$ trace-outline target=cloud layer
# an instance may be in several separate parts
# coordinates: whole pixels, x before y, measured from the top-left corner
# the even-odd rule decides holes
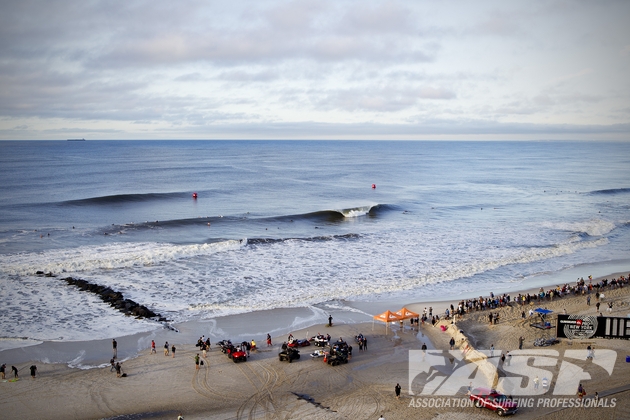
[[[175,2],[149,1],[111,2],[106,1],[6,2],[0,14],[0,139],[62,139],[79,136],[92,139],[183,138],[462,138],[547,138],[630,139],[630,28],[630,3],[624,1],[603,3],[551,1],[528,2],[332,1],[261,1],[254,2],[184,1]]]

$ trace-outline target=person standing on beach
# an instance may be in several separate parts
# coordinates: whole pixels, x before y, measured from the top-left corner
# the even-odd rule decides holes
[[[363,341],[363,345],[364,351],[367,351],[367,337],[364,337]]]
[[[450,350],[453,350],[455,345],[455,341],[453,337],[452,336],[449,342],[450,346]]]
[[[30,370],[32,379],[36,377],[36,373],[37,369],[36,365],[31,365]]]
[[[586,392],[582,384],[579,384],[578,390],[577,391],[577,395],[580,400],[584,399],[583,398],[586,394]]]
[[[332,315],[329,315],[328,320],[328,326],[331,327],[332,327]]]
[[[522,350],[523,346],[524,339],[521,335],[519,338],[519,350]]]
[[[3,379],[4,380],[5,378],[6,364],[2,364],[0,367],[0,371],[1,379]]]
[[[169,355],[169,346],[168,341],[166,341],[164,347],[164,355],[167,356]]]
[[[17,379],[19,377],[18,373],[18,369],[14,366],[12,366],[12,371],[14,375],[14,379]]]
[[[114,338],[112,341],[113,355],[114,358],[117,358],[117,342]]]
[[[270,334],[268,332],[266,340],[268,348],[270,346],[272,346],[272,342]]]
[[[175,356],[176,348],[174,344],[173,344],[171,348],[172,356],[173,359]]]
[[[200,358],[198,353],[197,353],[194,359],[195,360],[196,370],[199,370],[200,368]]]
[[[156,352],[156,345],[154,340],[152,340],[151,343],[151,354],[157,353]]]
[[[400,399],[401,387],[398,382],[395,387],[395,392],[397,400],[398,399]]]

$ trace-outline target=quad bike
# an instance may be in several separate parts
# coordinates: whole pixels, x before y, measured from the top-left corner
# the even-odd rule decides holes
[[[288,346],[286,350],[282,350],[279,354],[279,361],[287,361],[291,364],[293,360],[296,360],[300,358],[299,350],[296,349]]]

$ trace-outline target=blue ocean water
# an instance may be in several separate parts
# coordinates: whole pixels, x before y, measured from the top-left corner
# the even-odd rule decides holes
[[[583,276],[614,266],[630,267],[630,143],[610,142],[406,142],[372,141],[44,141],[12,142],[0,142],[0,329],[2,338],[26,337],[33,340],[93,340],[152,330],[155,322],[125,317],[92,296],[68,286],[58,278],[72,276],[109,286],[176,322],[212,319],[219,316],[277,308],[310,307],[325,320],[327,311],[355,302],[414,301],[527,287],[542,276],[554,281],[583,268]],[[52,272],[59,277],[35,276],[36,271]]]

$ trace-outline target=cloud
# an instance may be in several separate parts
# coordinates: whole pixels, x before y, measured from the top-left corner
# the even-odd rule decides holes
[[[477,22],[470,26],[464,32],[469,35],[497,36],[502,37],[515,37],[523,35],[526,31],[522,28],[520,23],[516,16],[506,13],[494,12],[481,21]]]
[[[371,37],[377,34],[402,34],[419,33],[419,28],[414,20],[417,16],[415,10],[409,9],[405,3],[385,2],[372,3],[368,2],[355,3],[354,7],[347,9],[337,25],[339,32],[355,36],[359,34]]]
[[[358,126],[362,122],[379,132],[406,135],[438,135],[439,128],[450,135],[481,135],[481,127],[511,127],[539,135],[532,127],[549,127],[550,135],[565,135],[558,127],[622,127],[630,118],[623,110],[630,101],[630,88],[627,83],[627,24],[623,18],[630,12],[629,2],[612,2],[600,7],[586,2],[569,5],[561,1],[522,3],[421,2],[361,0],[262,0],[254,2],[208,2],[204,0],[165,2],[141,0],[113,3],[101,0],[44,2],[26,0],[4,3],[0,21],[0,138],[49,133],[72,126],[94,134],[150,137],[176,133],[197,138],[218,128],[228,136],[256,137],[251,130],[278,134],[285,127],[295,127],[294,138],[301,138],[297,127],[330,136],[336,126],[343,135],[370,135]],[[421,122],[427,133],[413,126]]]
[[[422,100],[438,100],[451,99],[455,98],[455,94],[451,91],[447,89],[430,87],[408,88],[403,88],[392,86],[380,87],[382,88],[364,89],[355,88],[327,92],[319,95],[316,101],[316,108],[329,110],[340,109],[350,112],[361,110],[379,112],[394,112],[409,108]]]
[[[575,79],[581,78],[591,74],[595,71],[591,68],[585,68],[574,73],[562,75],[551,80],[549,83],[553,85],[558,84],[562,84]]]
[[[221,80],[240,82],[267,82],[277,80],[282,76],[276,71],[269,69],[270,70],[255,71],[235,70],[231,70],[225,71],[219,74],[217,78]]]

